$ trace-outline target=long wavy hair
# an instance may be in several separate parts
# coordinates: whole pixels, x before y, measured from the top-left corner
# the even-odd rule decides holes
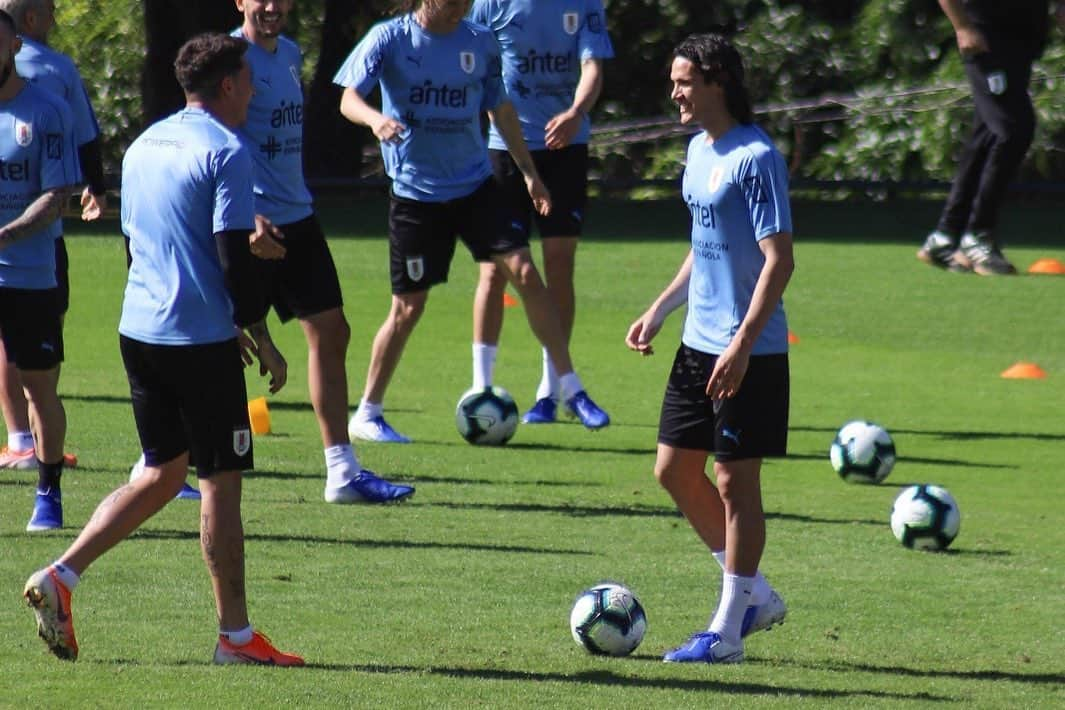
[[[739,53],[728,39],[720,34],[693,34],[684,39],[675,49],[673,55],[690,61],[698,68],[705,82],[718,84],[723,87],[727,110],[738,123],[749,124],[754,122],[753,110],[745,82],[745,73],[742,59]]]

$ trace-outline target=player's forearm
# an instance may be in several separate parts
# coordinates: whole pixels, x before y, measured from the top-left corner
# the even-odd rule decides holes
[[[734,337],[748,351],[752,348],[779,303],[794,270],[794,261],[790,234],[779,234],[766,239],[781,239],[780,248],[765,249],[766,260],[755,286],[747,312]]]
[[[102,195],[106,190],[100,145],[98,137],[79,146],[78,153],[82,173],[91,194],[96,195]]]
[[[267,295],[255,259],[251,254],[248,242],[248,233],[243,230],[230,230],[215,234],[216,245],[225,283],[233,308],[233,320],[238,327],[250,329],[252,325],[261,322],[266,316],[269,306]]]
[[[515,109],[509,101],[505,101],[489,113],[490,118],[499,131],[515,164],[527,180],[537,178],[538,174],[522,133],[520,123]]]
[[[598,59],[587,59],[582,62],[580,78],[574,94],[571,110],[582,115],[588,115],[597,101],[601,93],[603,81],[602,61]]]
[[[671,282],[652,303],[652,308],[664,318],[687,302],[689,285],[693,260],[693,253],[689,250],[681,266]]]
[[[971,20],[960,0],[938,0],[940,6],[944,13],[948,18],[956,32],[971,27]]]
[[[57,188],[43,193],[26,208],[21,215],[0,229],[0,248],[7,245],[38,233],[61,216],[66,188]]]
[[[346,88],[342,96],[340,107],[340,111],[343,116],[353,123],[373,128],[378,123],[386,118],[382,114],[371,106],[352,88]]]
[[[257,347],[261,349],[265,346],[273,345],[272,337],[268,329],[265,316],[261,319],[246,326],[245,330],[255,342]]]

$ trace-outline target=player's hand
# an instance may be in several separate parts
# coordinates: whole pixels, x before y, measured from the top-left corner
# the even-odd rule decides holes
[[[989,51],[989,46],[986,38],[982,32],[974,27],[964,27],[956,30],[956,38],[960,54],[964,57],[974,56],[985,53]]]
[[[82,208],[81,217],[82,221],[93,221],[100,218],[107,205],[107,199],[105,194],[94,195],[87,186],[85,187],[80,198],[80,204]]]
[[[545,144],[548,149],[555,150],[564,148],[572,143],[581,127],[583,116],[578,112],[570,109],[551,118],[545,126]]]
[[[749,364],[749,353],[741,349],[734,340],[718,358],[706,386],[706,394],[714,400],[731,398],[738,392]]]
[[[287,380],[287,362],[281,353],[271,341],[263,343],[259,343],[258,354],[261,376],[270,375],[269,390],[271,394],[277,393],[285,384]]]
[[[654,350],[651,342],[661,328],[663,320],[653,309],[649,309],[638,319],[631,324],[628,330],[625,341],[627,347],[645,356],[654,355]]]
[[[552,207],[550,194],[546,187],[538,176],[531,178],[526,178],[527,189],[533,204],[534,208],[539,215],[546,216],[550,214]]]
[[[258,354],[258,349],[253,339],[241,329],[237,327],[237,339],[242,361],[245,367],[249,366],[253,364]]]
[[[408,127],[398,120],[388,117],[382,116],[382,120],[372,127],[374,135],[383,143],[399,144],[405,138],[408,132]]]
[[[252,255],[261,259],[278,260],[285,256],[286,250],[283,244],[284,236],[281,230],[267,218],[261,215],[255,215],[255,230],[249,237],[249,245]]]

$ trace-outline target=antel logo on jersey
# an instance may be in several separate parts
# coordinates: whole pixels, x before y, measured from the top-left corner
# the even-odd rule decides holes
[[[467,106],[467,87],[457,88],[452,88],[447,85],[435,86],[431,80],[426,80],[422,86],[412,86],[409,95],[409,100],[411,104],[455,108],[461,108]]]
[[[541,54],[531,49],[527,54],[516,58],[517,71],[522,74],[539,73],[549,74],[556,73],[566,74],[572,72],[574,65],[574,52],[568,52],[564,54],[555,54],[548,52]]]
[[[472,74],[476,68],[476,58],[473,52],[464,51],[459,53],[460,66],[465,73]]]
[[[33,129],[31,124],[15,119],[14,124],[14,133],[16,143],[21,147],[27,147],[33,142]]]
[[[576,12],[565,12],[562,17],[564,30],[567,34],[572,35],[576,33],[580,26],[580,15]]]
[[[271,112],[270,124],[272,128],[279,128],[287,126],[298,126],[303,124],[303,104],[294,102],[288,103],[281,101],[280,106]]]

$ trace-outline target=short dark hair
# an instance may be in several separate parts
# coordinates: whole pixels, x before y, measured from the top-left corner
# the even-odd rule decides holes
[[[0,24],[6,25],[14,36],[18,34],[15,21],[9,13],[3,10],[0,10]]]
[[[209,98],[217,97],[222,79],[238,73],[243,65],[243,57],[248,47],[247,41],[219,33],[205,33],[196,36],[186,42],[180,49],[174,63],[176,78],[186,93],[196,94]]]
[[[674,56],[691,61],[700,71],[705,83],[716,83],[722,86],[725,94],[726,106],[733,118],[742,123],[748,124],[753,123],[753,112],[745,82],[745,76],[742,58],[737,50],[724,35],[708,33],[689,35],[674,50]]]

